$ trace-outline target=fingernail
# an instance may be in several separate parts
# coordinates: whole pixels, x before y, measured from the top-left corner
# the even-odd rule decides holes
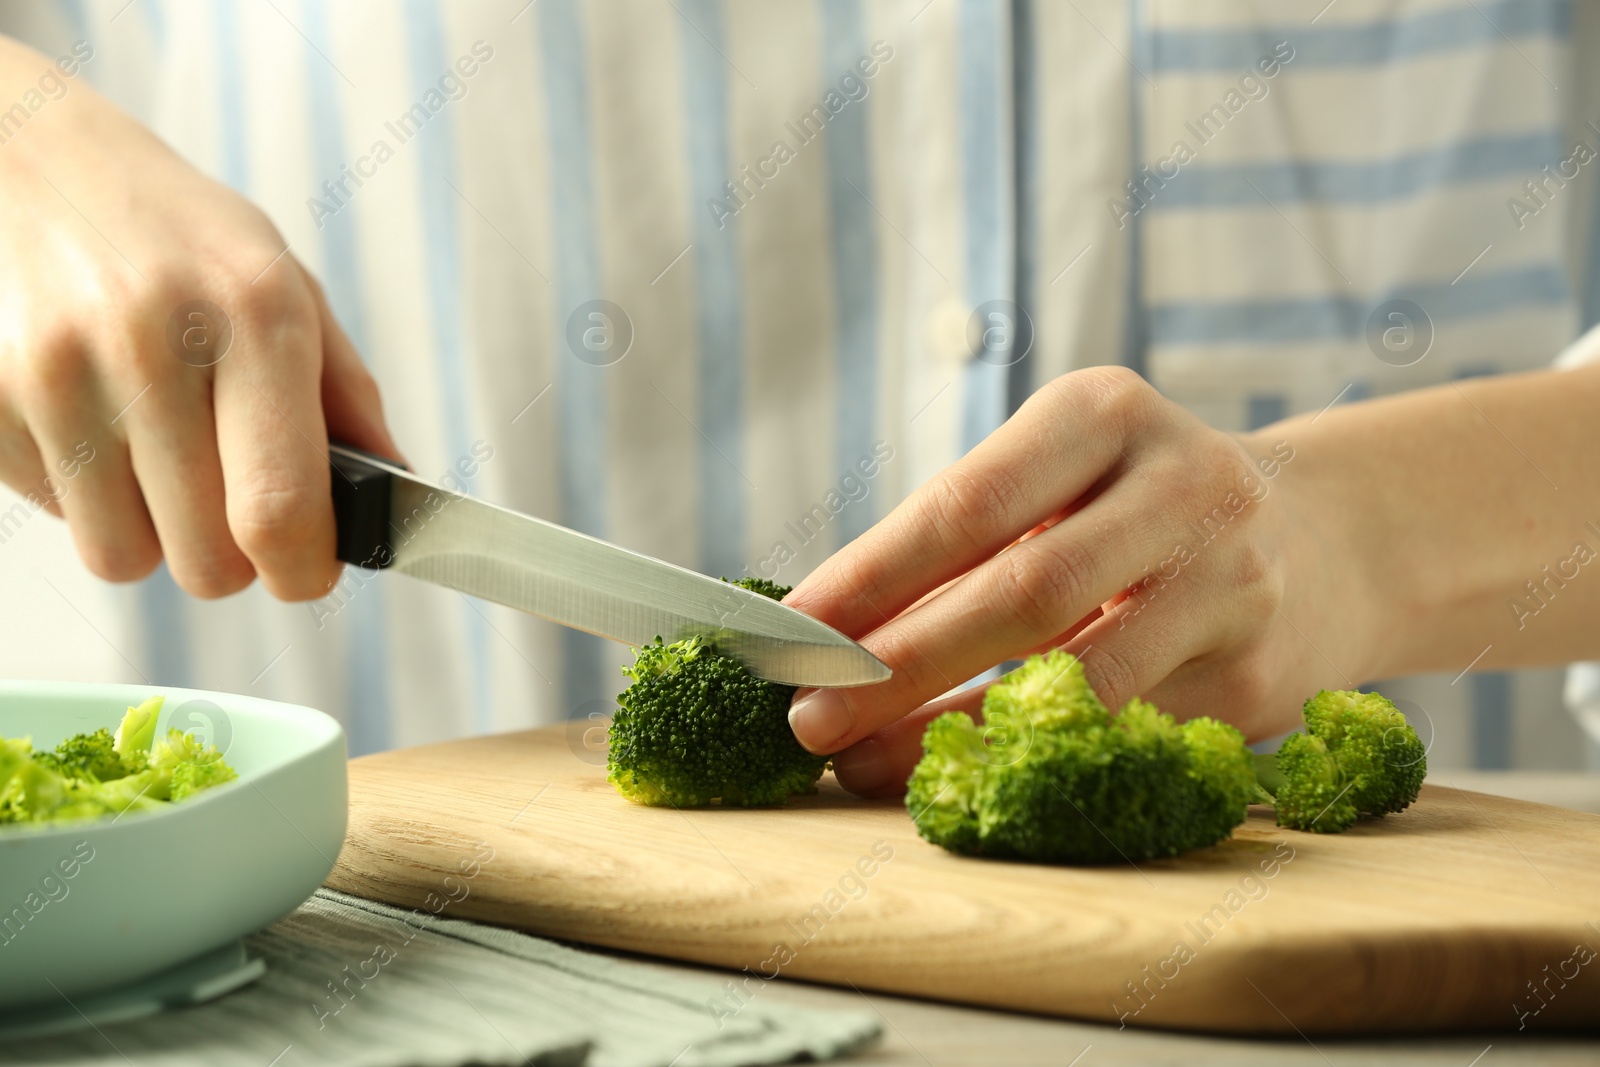
[[[878,740],[867,739],[835,755],[833,763],[836,776],[843,787],[853,793],[860,795],[872,794],[890,785],[891,769]]]
[[[820,689],[792,704],[788,717],[793,732],[804,747],[817,754],[831,753],[837,746],[837,742],[847,734],[853,725],[853,716],[838,693],[828,689]]]

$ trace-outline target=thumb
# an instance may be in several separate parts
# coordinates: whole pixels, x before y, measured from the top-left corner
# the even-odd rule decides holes
[[[335,317],[319,283],[307,272],[306,276],[316,301],[321,327],[323,354],[321,398],[329,438],[406,464],[387,426],[377,384]]]

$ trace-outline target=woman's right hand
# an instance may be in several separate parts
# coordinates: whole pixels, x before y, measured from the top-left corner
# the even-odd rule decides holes
[[[197,597],[224,597],[259,577],[271,594],[292,601],[322,596],[338,576],[326,450],[329,434],[378,453],[397,455],[383,417],[377,386],[332,315],[324,295],[263,213],[230,189],[198,172],[145,128],[93,91],[81,72],[0,37],[0,101],[20,100],[33,89],[47,101],[0,144],[0,476],[33,504],[66,518],[83,561],[100,577],[121,582],[146,576],[164,556],[176,583]]]

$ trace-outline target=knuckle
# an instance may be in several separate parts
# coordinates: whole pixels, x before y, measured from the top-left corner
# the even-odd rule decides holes
[[[253,281],[249,276],[233,275],[220,286],[221,306],[236,321],[238,328],[259,337],[272,338],[276,336],[305,334],[317,328],[316,304],[311,293],[296,272],[270,270]],[[269,253],[263,260],[271,259]]]
[[[1007,610],[1030,634],[1043,636],[1060,632],[1073,620],[1067,617],[1086,601],[1090,587],[1093,564],[1083,547],[1069,540],[1046,551],[1030,541],[1014,546],[999,558],[1000,568],[998,590]]]
[[[89,571],[103,580],[118,583],[137,581],[150,575],[158,566],[162,558],[160,547],[153,537],[131,537],[113,542],[78,539],[78,554]]]
[[[241,550],[251,559],[266,559],[295,553],[313,544],[319,535],[317,501],[308,488],[289,485],[257,485],[229,496],[227,507],[228,526]]]
[[[121,351],[114,362],[107,366],[107,380],[112,383],[114,395],[125,393],[130,397],[147,385],[170,380],[176,372],[179,362],[163,341],[156,343],[136,341],[130,335],[124,344],[119,345]]]
[[[136,293],[132,293],[119,303],[116,315],[104,325],[109,350],[115,353],[115,359],[107,364],[108,375],[122,389],[139,389],[150,383],[170,378],[180,370],[179,361],[169,347],[169,322],[184,303],[197,298],[201,292],[188,270],[167,264],[147,268],[149,283]]]
[[[88,339],[80,328],[70,321],[60,320],[43,325],[36,332],[19,368],[17,387],[25,401],[51,400],[58,401],[65,396],[76,398],[83,395],[87,377],[90,372]]]
[[[1004,514],[1016,491],[1011,475],[997,469],[984,472],[981,476],[956,465],[944,470],[929,483],[925,499],[926,521],[942,540],[946,551],[963,555],[979,546],[983,540],[980,531],[984,520]]]
[[[832,578],[824,592],[825,597],[837,597],[845,602],[875,605],[885,600],[895,572],[894,566],[879,553],[869,552],[850,552],[839,560],[839,569],[833,572]]]
[[[1114,645],[1109,644],[1102,646],[1096,646],[1084,655],[1084,668],[1094,691],[1108,707],[1115,711],[1119,709],[1129,700],[1138,695],[1138,676],[1133,665],[1123,651]]]
[[[1048,394],[1055,402],[1067,404],[1098,420],[1120,420],[1150,410],[1160,395],[1135,371],[1117,364],[1086,368],[1057,378],[1047,388]]]
[[[1025,408],[1032,407],[1044,416],[1044,421],[1049,424],[1065,421],[1066,425],[1073,425],[1074,418],[1082,418],[1077,413],[1081,411],[1090,386],[1090,370],[1080,370],[1054,378],[1037,389],[1024,403]]]
[[[1250,490],[1253,468],[1248,458],[1229,440],[1217,447],[1200,446],[1189,449],[1183,456],[1167,465],[1166,472],[1174,484],[1181,485],[1181,509],[1193,516],[1193,521],[1209,532],[1228,530],[1242,531],[1253,525],[1260,509]]]
[[[1225,490],[1242,496],[1247,495],[1249,487],[1258,481],[1258,473],[1254,461],[1236,441],[1223,435],[1216,435],[1206,457],[1209,466],[1217,472]]]
[[[186,301],[195,299],[203,295],[197,272],[188,264],[168,259],[145,268],[147,284],[128,298],[132,306],[147,313],[147,317],[162,323],[174,308]]]
[[[125,322],[122,327],[123,341],[133,348],[147,347],[133,342],[142,340],[155,343],[149,346],[165,352],[168,323],[184,304],[207,296],[213,286],[202,283],[202,276],[188,267],[169,263],[162,263],[148,269],[148,284],[137,293],[129,295],[124,304]]]
[[[836,690],[854,715],[857,725],[863,720],[865,711],[891,702],[912,707],[961,683],[962,678],[949,679],[938,661],[921,651],[910,635],[897,626],[889,626],[875,632],[871,638],[870,647],[874,655],[893,668],[894,676],[890,681],[869,688]]]
[[[1231,585],[1246,599],[1261,602],[1265,613],[1270,613],[1282,606],[1285,594],[1285,576],[1282,561],[1254,539],[1244,538],[1232,563]]]
[[[1094,416],[1104,423],[1127,432],[1140,426],[1153,414],[1160,400],[1159,394],[1138,374],[1124,366],[1093,368],[1090,382],[1092,386],[1089,400]]]
[[[1143,389],[1148,387],[1143,377],[1129,367],[1116,364],[1107,364],[1084,369],[1083,374],[1107,389]]]

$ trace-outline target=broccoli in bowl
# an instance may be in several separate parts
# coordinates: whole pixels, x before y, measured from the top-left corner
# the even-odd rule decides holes
[[[51,750],[35,751],[29,738],[0,739],[0,824],[39,824],[112,817],[131,811],[158,810],[238,777],[214,745],[203,744],[189,734],[171,728],[164,737],[157,738],[157,721],[165,698],[156,696],[128,709],[115,732],[106,728],[73,736]]]

